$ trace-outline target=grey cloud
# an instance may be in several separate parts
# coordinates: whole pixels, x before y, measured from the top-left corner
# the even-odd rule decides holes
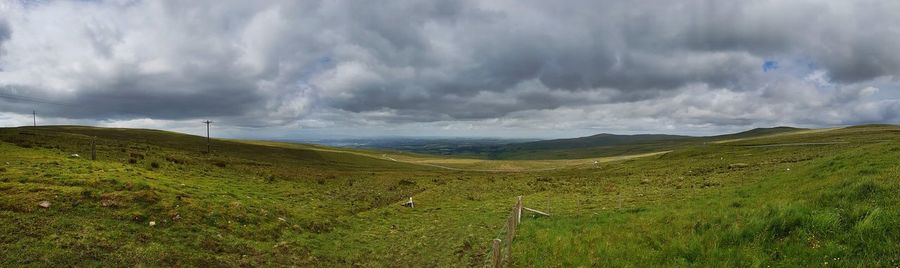
[[[11,30],[7,21],[5,20],[0,19],[0,45],[4,41],[8,40],[11,36]]]
[[[900,3],[892,1],[837,2],[833,1],[745,1],[725,4],[720,1],[499,1],[275,1],[240,1],[140,2],[118,5],[49,2],[17,11],[6,27],[0,22],[0,44],[16,55],[1,58],[0,85],[13,85],[29,89],[27,93],[77,105],[49,108],[56,117],[124,120],[143,117],[178,120],[206,117],[224,118],[243,126],[287,125],[309,118],[340,119],[349,124],[469,121],[511,118],[524,114],[566,111],[613,105],[627,114],[625,107],[683,124],[745,125],[768,118],[785,118],[788,114],[837,107],[850,109],[853,114],[834,120],[853,123],[856,117],[897,120],[890,103],[873,104],[854,96],[810,90],[816,86],[804,80],[807,73],[822,70],[838,88],[864,84],[879,77],[900,77],[900,39],[898,35]],[[9,33],[16,28],[48,30],[33,23],[54,23],[45,17],[65,17],[73,34],[49,31],[13,37]],[[688,89],[703,88],[695,94],[706,97],[751,96],[757,102],[730,100],[727,105],[680,94]],[[766,60],[793,62],[791,71],[764,75],[760,66]],[[61,55],[59,59],[43,57],[47,51]],[[70,6],[84,5],[80,15]],[[799,115],[792,115],[799,122],[808,122]],[[46,47],[45,51],[34,51],[31,47]]]
[[[242,80],[222,74],[196,77],[187,80],[163,75],[152,77],[130,77],[117,80],[96,90],[86,90],[68,102],[80,104],[76,106],[65,106],[59,111],[74,118],[107,118],[118,119],[138,117],[149,114],[158,119],[185,119],[203,117],[216,117],[239,116],[249,112],[264,104],[264,96],[254,90],[254,85]]]
[[[761,57],[779,57],[790,56],[807,58],[814,64],[826,69],[833,80],[844,82],[859,82],[883,76],[897,76],[900,72],[900,55],[892,51],[900,44],[896,33],[900,20],[895,14],[900,11],[900,3],[893,1],[862,1],[850,2],[828,1],[802,1],[780,2],[750,1],[735,5],[712,1],[691,6],[692,24],[683,34],[671,41],[683,44],[690,49],[702,51],[719,51],[740,50],[750,52]]]
[[[447,96],[475,97],[481,91],[506,92],[522,80],[537,79],[550,89],[583,90],[612,88],[627,92],[651,90],[673,90],[691,83],[702,83],[715,87],[726,87],[737,91],[752,90],[769,82],[759,76],[760,65],[767,58],[810,58],[811,64],[825,68],[835,82],[856,82],[900,73],[895,66],[900,62],[896,54],[887,51],[899,38],[871,34],[896,28],[900,23],[883,15],[885,9],[860,5],[846,14],[842,7],[826,2],[810,1],[777,5],[762,0],[726,5],[713,1],[696,1],[678,4],[660,4],[655,2],[607,3],[593,1],[551,7],[538,3],[530,3],[533,12],[516,13],[512,10],[466,28],[456,36],[463,51],[472,51],[461,55],[477,62],[468,68],[451,69],[448,79],[436,85],[433,81],[385,76],[387,82],[371,87],[361,87],[353,92],[358,98],[342,98],[333,105],[352,111],[376,110],[385,107],[413,112],[427,109],[441,111],[455,118],[485,118],[501,116],[519,110],[555,108],[569,103],[551,98],[539,103],[522,102],[515,108],[494,109],[497,113],[471,112],[466,99],[456,100],[455,105],[446,105]],[[549,21],[528,30],[520,30],[514,25],[528,20]],[[861,23],[869,12],[884,20]],[[415,98],[403,98],[409,90],[423,92]],[[835,36],[851,42],[827,45]],[[635,15],[619,16],[624,10],[633,11]],[[831,54],[834,50],[847,52]]]
[[[9,26],[7,21],[1,18],[0,19],[0,58],[1,60],[4,55],[4,50],[3,46],[4,42],[5,42],[10,39],[11,35],[11,30]],[[0,72],[4,71],[3,70],[3,68],[1,64],[0,66]]]

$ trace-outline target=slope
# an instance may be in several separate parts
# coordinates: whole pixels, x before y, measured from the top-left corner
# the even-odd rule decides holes
[[[616,166],[581,174],[586,179],[559,181],[559,188],[526,196],[526,200],[554,199],[554,216],[530,219],[523,224],[513,248],[516,263],[521,266],[715,266],[844,266],[897,266],[900,262],[900,233],[894,226],[900,219],[900,163],[900,126],[861,126],[835,130],[771,136],[722,144],[711,144],[688,148],[665,155],[656,160],[639,159],[632,165]]]
[[[863,126],[823,131],[774,135],[730,142],[688,145],[664,154],[531,172],[484,172],[426,167],[415,161],[460,161],[413,155],[390,155],[404,161],[385,160],[379,152],[290,144],[215,140],[212,154],[200,153],[205,139],[163,131],[64,127],[0,129],[0,253],[0,266],[248,266],[361,267],[487,266],[491,239],[501,237],[505,219],[516,195],[524,195],[527,206],[553,214],[548,218],[525,216],[513,246],[514,266],[820,266],[825,261],[845,266],[895,266],[900,264],[900,235],[894,227],[899,220],[900,201],[895,193],[900,189],[900,126]],[[99,161],[86,160],[89,137],[97,136]],[[399,206],[411,195],[417,203],[414,209]],[[467,163],[449,163],[454,166],[474,168]],[[50,202],[48,209],[40,206],[41,200]],[[509,161],[519,166],[533,163]]]

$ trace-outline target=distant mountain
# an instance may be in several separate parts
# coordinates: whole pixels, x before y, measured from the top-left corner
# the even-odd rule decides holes
[[[782,127],[758,128],[738,133],[703,137],[678,135],[654,134],[621,135],[605,133],[585,137],[545,140],[502,139],[446,138],[378,138],[325,141],[321,140],[312,142],[325,145],[358,148],[382,149],[439,155],[450,155],[475,158],[520,160],[529,159],[572,159],[635,154],[672,150],[686,146],[712,142],[756,137],[802,130],[803,128]]]
[[[332,146],[355,148],[378,149],[385,149],[437,155],[456,155],[477,154],[482,153],[486,150],[507,144],[520,143],[536,141],[535,139],[513,139],[491,138],[412,138],[395,137],[391,138],[366,138],[335,140],[326,140],[308,141],[313,143]]]
[[[666,143],[681,142],[699,142],[713,140],[721,140],[752,137],[796,131],[805,129],[783,126],[768,128],[757,128],[739,133],[701,137],[677,135],[655,134],[621,135],[604,133],[585,137],[536,141],[532,142],[518,143],[508,144],[501,147],[501,149],[508,150],[546,150],[579,149],[583,148],[625,145]]]
[[[722,140],[744,138],[760,136],[776,134],[796,131],[803,130],[808,130],[803,128],[798,128],[783,126],[767,128],[757,128],[750,130],[742,132],[732,134],[704,137],[709,139]]]
[[[688,136],[656,134],[622,135],[604,133],[586,137],[563,139],[546,140],[531,142],[510,144],[503,146],[503,149],[510,150],[536,150],[551,149],[555,150],[566,149],[574,149],[590,147],[609,146],[632,144],[660,142],[661,141],[673,141],[690,139],[695,137]]]
[[[575,138],[547,140],[468,148],[464,151],[456,151],[465,154],[475,155],[491,159],[569,159],[633,154],[653,152],[677,149],[687,145],[709,142],[748,138],[804,130],[803,128],[783,127],[759,128],[732,134],[698,137],[692,136],[657,134],[619,135],[604,133],[591,136]]]

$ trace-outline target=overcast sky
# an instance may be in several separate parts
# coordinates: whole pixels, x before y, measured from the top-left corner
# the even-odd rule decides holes
[[[224,137],[269,138],[313,138],[390,135],[437,136],[569,137],[601,133],[650,133],[713,134],[780,125],[823,127],[869,123],[900,124],[900,1],[716,1],[543,1],[514,0],[432,1],[226,1],[5,1],[0,2],[0,127],[32,124],[31,111],[37,110],[39,123],[158,128],[194,133],[205,132],[201,119],[214,119],[215,134]]]

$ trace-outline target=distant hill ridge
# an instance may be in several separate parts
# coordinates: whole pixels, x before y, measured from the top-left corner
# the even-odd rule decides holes
[[[714,136],[709,136],[706,138],[722,139],[726,139],[741,138],[757,136],[768,135],[788,132],[804,130],[809,130],[804,128],[799,128],[784,126],[777,126],[779,127],[763,128],[757,128],[742,132],[731,134],[720,135]]]
[[[800,128],[780,126],[769,128],[757,128],[738,133],[712,136],[695,136],[660,134],[647,134],[621,135],[605,133],[585,137],[562,139],[545,140],[539,141],[507,144],[482,148],[474,148],[470,151],[478,152],[481,156],[492,159],[556,159],[579,158],[633,154],[672,150],[683,146],[702,143],[755,137],[805,130]]]
[[[689,139],[695,137],[678,135],[653,134],[619,135],[615,134],[603,133],[586,137],[563,139],[546,140],[531,142],[510,144],[505,146],[506,149],[524,149],[529,150],[552,149],[571,149],[587,147],[609,146],[669,140],[680,140]]]
[[[693,136],[661,134],[645,134],[623,135],[603,133],[585,137],[562,139],[544,140],[540,141],[509,144],[503,147],[505,149],[531,150],[552,149],[571,149],[589,147],[609,146],[648,143],[665,141],[669,142],[674,141],[703,141],[727,139],[741,138],[781,133],[801,130],[805,129],[783,126],[768,128],[757,128],[739,133],[711,136]]]

